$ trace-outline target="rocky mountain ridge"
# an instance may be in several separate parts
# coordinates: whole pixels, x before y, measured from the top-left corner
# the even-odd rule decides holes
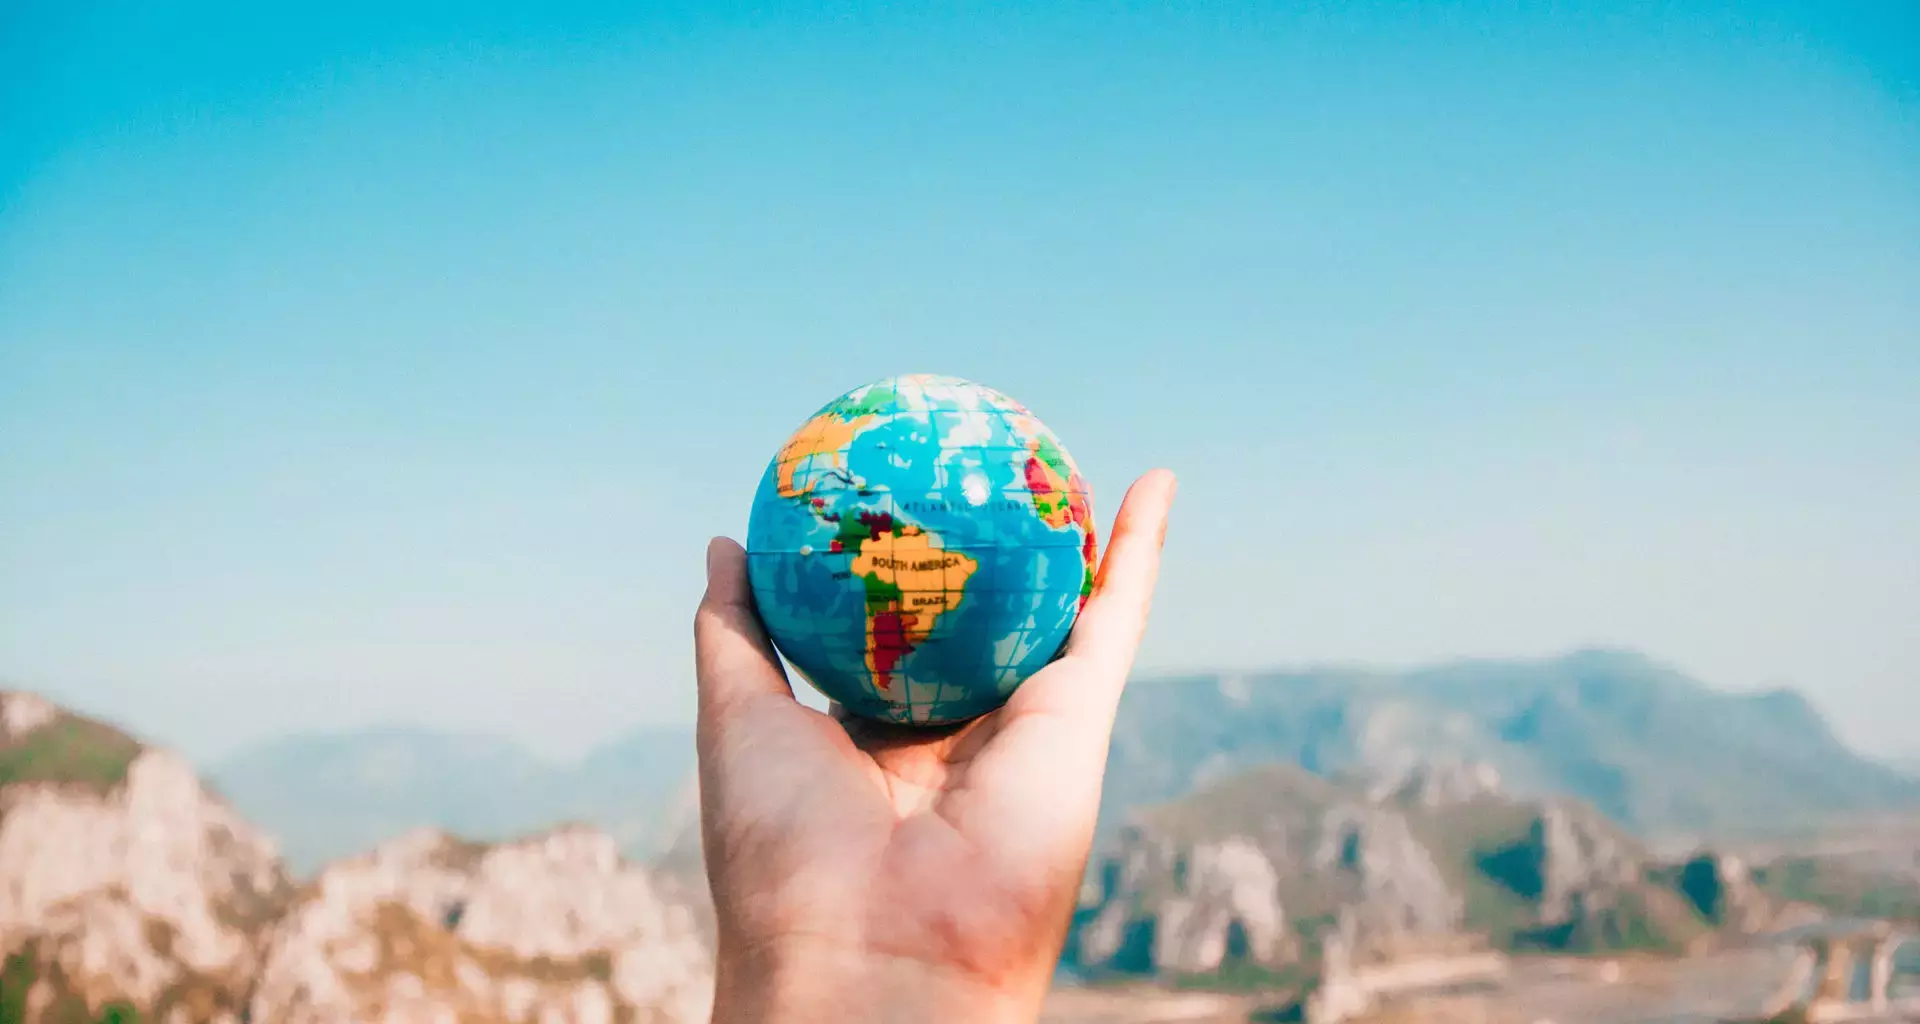
[[[1723,937],[1750,934],[1817,910],[1770,896],[1738,859],[1704,853],[1676,862],[1658,860],[1638,841],[1577,800],[1525,800],[1501,792],[1496,774],[1484,766],[1452,763],[1363,784],[1330,782],[1291,765],[1269,765],[1218,781],[1187,798],[1137,812],[1097,854],[1069,942],[1067,966],[1084,974],[1264,978],[1277,985],[1364,967],[1496,950],[1586,953],[1697,950]]]
[[[594,829],[567,828],[509,843],[479,846],[428,829],[411,833],[363,855],[329,866],[286,907],[264,939],[266,952],[250,998],[251,1019],[303,1024],[329,1024],[333,1021],[496,1020],[624,1021],[645,1024],[705,1020],[710,1009],[712,983],[707,951],[691,908],[664,901],[648,872],[621,862],[613,838]]]
[[[1499,773],[1504,788],[1517,796],[1575,796],[1640,836],[1681,844],[1791,823],[1816,828],[1838,818],[1920,807],[1920,779],[1846,748],[1806,700],[1788,691],[1742,694],[1716,691],[1668,666],[1632,652],[1593,650],[1536,660],[1461,661],[1400,672],[1318,669],[1139,680],[1128,687],[1117,718],[1104,793],[1103,828],[1109,836],[1131,808],[1173,800],[1225,775],[1274,762],[1294,763],[1327,778],[1364,778],[1384,787],[1416,766],[1472,764]],[[504,739],[398,726],[263,742],[208,767],[207,776],[241,813],[278,838],[296,875],[418,827],[433,826],[472,838],[506,838],[572,821],[592,823],[612,833],[628,857],[659,857],[673,836],[660,826],[691,785],[693,750],[690,727],[654,726],[598,746],[572,765],[542,759]],[[1424,777],[1430,785],[1474,784],[1471,780]]]
[[[247,1020],[299,1024],[587,1022],[665,1024],[706,1020],[713,978],[699,900],[676,897],[672,883],[620,858],[615,839],[595,829],[570,827],[496,844],[470,844],[430,830],[414,831],[329,867],[296,888],[271,841],[205,788],[184,760],[23,693],[0,691],[0,1020],[25,1024],[149,1020],[180,1024],[235,1024]]]
[[[1129,686],[1116,720],[1102,814],[1110,833],[1130,809],[1176,799],[1216,779],[1272,762],[1295,763],[1318,775],[1388,779],[1411,764],[1477,762],[1498,772],[1507,791],[1526,797],[1573,795],[1638,835],[1716,834],[1792,821],[1813,824],[1843,816],[1920,807],[1920,780],[1847,748],[1805,698],[1791,691],[1721,692],[1643,655],[1626,651],[1589,650],[1532,661],[1460,661],[1401,672],[1337,669],[1193,676],[1137,681]]]
[[[657,827],[690,780],[693,769],[692,729],[666,725],[637,729],[592,749],[575,763],[559,763],[533,754],[504,738],[455,734],[414,726],[389,726],[350,732],[290,736],[254,745],[209,766],[209,782],[241,812],[280,839],[291,870],[303,876],[322,865],[419,827],[434,827],[474,839],[502,839],[572,822],[589,822],[612,834],[628,857],[651,860],[664,840]]]
[[[1906,782],[1841,747],[1802,703],[1774,697],[1723,699],[1641,658],[1590,654],[1547,662],[1433,671],[1414,680],[1271,677],[1150,682],[1131,687],[1116,731],[1101,838],[1063,965],[1073,974],[1302,987],[1335,994],[1341,977],[1426,960],[1516,951],[1690,950],[1820,911],[1920,916],[1920,869],[1913,845],[1879,838],[1851,860],[1778,854],[1752,864],[1720,854],[1658,853],[1643,841],[1644,824],[1749,775],[1742,807],[1780,807],[1789,818],[1822,801],[1869,808],[1899,804]],[[200,782],[180,758],[25,694],[0,693],[0,1022],[195,1021],[671,1021],[703,1018],[711,984],[711,923],[698,863],[695,792],[677,779],[692,750],[671,732],[588,762],[619,798],[621,777],[675,781],[637,803],[599,805],[644,824],[651,868],[622,861],[634,837],[563,821],[572,806],[552,807],[510,747],[399,732],[267,751],[252,778],[286,821],[311,797],[321,833],[362,794],[391,799],[355,821],[381,830],[361,851],[296,875],[266,833]],[[545,811],[521,829],[496,816],[487,844],[416,826],[448,807],[485,814],[488,786]],[[1761,722],[1757,743],[1716,734],[1730,705],[1736,727]],[[245,762],[232,762],[215,788],[246,790]],[[1639,809],[1641,830],[1616,825],[1607,805]],[[1682,749],[1700,761],[1674,770],[1671,749]],[[1672,769],[1675,794],[1659,792],[1657,772]]]

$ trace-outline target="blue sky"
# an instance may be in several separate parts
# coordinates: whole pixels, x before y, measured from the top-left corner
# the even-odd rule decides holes
[[[978,378],[1031,404],[1076,451],[1105,522],[1132,475],[1160,463],[1183,475],[1146,669],[1543,655],[1583,643],[1636,646],[1724,687],[1802,686],[1856,742],[1894,750],[1920,718],[1920,54],[1920,13],[1890,4],[828,5],[172,5],[25,3],[0,19],[0,673],[208,757],[273,733],[402,719],[503,733],[560,754],[633,724],[689,716],[689,622],[709,533],[742,533],[754,482],[785,434],[827,397],[890,372],[936,371]]]

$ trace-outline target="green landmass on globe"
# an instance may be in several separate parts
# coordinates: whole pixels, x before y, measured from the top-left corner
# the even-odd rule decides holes
[[[759,614],[784,658],[821,692],[857,716],[908,724],[940,725],[970,719],[1000,706],[1019,684],[1059,655],[1092,588],[1096,543],[1089,490],[1064,445],[1026,406],[993,389],[954,377],[913,375],[889,378],[850,391],[816,411],[779,449],[759,482],[748,530],[749,573]]]

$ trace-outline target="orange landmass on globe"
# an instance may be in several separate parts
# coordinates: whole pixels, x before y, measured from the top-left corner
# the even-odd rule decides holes
[[[977,560],[962,553],[945,550],[936,537],[915,526],[902,524],[893,535],[863,545],[851,564],[852,573],[865,580],[867,591],[866,631],[867,665],[879,690],[889,692],[898,663],[929,638],[940,616],[954,609],[961,600],[966,583],[978,568]]]
[[[868,414],[845,419],[834,411],[828,411],[815,416],[802,426],[781,449],[776,457],[778,492],[784,498],[797,498],[812,490],[815,482],[810,480],[803,486],[796,486],[795,477],[803,463],[812,469],[822,468],[818,460],[825,459],[832,468],[845,469],[843,453],[855,436],[878,418]]]

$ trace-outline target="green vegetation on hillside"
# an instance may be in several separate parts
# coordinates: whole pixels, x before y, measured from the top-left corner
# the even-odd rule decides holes
[[[82,718],[64,715],[9,743],[0,743],[0,785],[37,782],[83,785],[104,793],[124,782],[129,765],[141,750],[140,743],[112,727]]]
[[[1548,804],[1490,794],[1437,808],[1393,800],[1383,807],[1371,804],[1361,790],[1317,776],[1293,764],[1267,764],[1215,781],[1187,798],[1141,810],[1134,819],[1151,833],[1183,844],[1237,837],[1294,842],[1322,834],[1327,822],[1354,815],[1369,828],[1382,827],[1379,820],[1364,817],[1372,807],[1404,816],[1408,837],[1426,851],[1445,886],[1463,901],[1462,939],[1477,937],[1493,947],[1577,954],[1681,951],[1713,927],[1675,886],[1651,875],[1578,892],[1568,920],[1544,927],[1541,922],[1546,883],[1540,872],[1547,853],[1536,830]],[[1296,933],[1314,960],[1314,937],[1333,927],[1341,908],[1368,898],[1350,872],[1295,871],[1281,876],[1278,895]],[[1647,856],[1640,843],[1592,809],[1576,802],[1556,802],[1583,833],[1637,861]],[[1273,981],[1255,968],[1232,966],[1191,980],[1193,984],[1225,988],[1250,979],[1262,987]],[[1136,896],[1150,904],[1175,895],[1178,878],[1150,878]]]
[[[0,967],[0,1024],[139,1024],[141,1016],[137,1009],[125,1002],[112,1002],[103,1007],[96,1017],[83,999],[69,991],[57,991],[52,1002],[39,1018],[30,1022],[27,1013],[28,995],[38,978],[33,963],[26,954],[17,953],[8,957]]]
[[[1538,875],[1539,855],[1531,830],[1540,805],[1485,798],[1469,804],[1416,815],[1415,830],[1452,880],[1456,878],[1464,896],[1466,927],[1504,948],[1583,954],[1632,951],[1677,953],[1711,927],[1679,892],[1648,878],[1638,878],[1608,895],[1604,902],[1579,904],[1568,921],[1547,927],[1537,924],[1544,880]],[[1586,808],[1574,812],[1588,820],[1588,827],[1614,832],[1613,839],[1644,855],[1631,840]]]
[[[1508,943],[1515,950],[1588,955],[1619,952],[1682,953],[1692,941],[1709,932],[1709,926],[1678,894],[1655,886],[1637,886],[1622,890],[1611,905],[1604,908],[1585,908],[1568,921],[1558,925],[1518,930]]]
[[[1410,811],[1409,819],[1413,829],[1463,897],[1465,925],[1500,944],[1531,920],[1534,910],[1530,897],[1489,873],[1484,866],[1502,850],[1511,849],[1526,840],[1537,809],[1523,804],[1497,799],[1484,799],[1442,810]]]

